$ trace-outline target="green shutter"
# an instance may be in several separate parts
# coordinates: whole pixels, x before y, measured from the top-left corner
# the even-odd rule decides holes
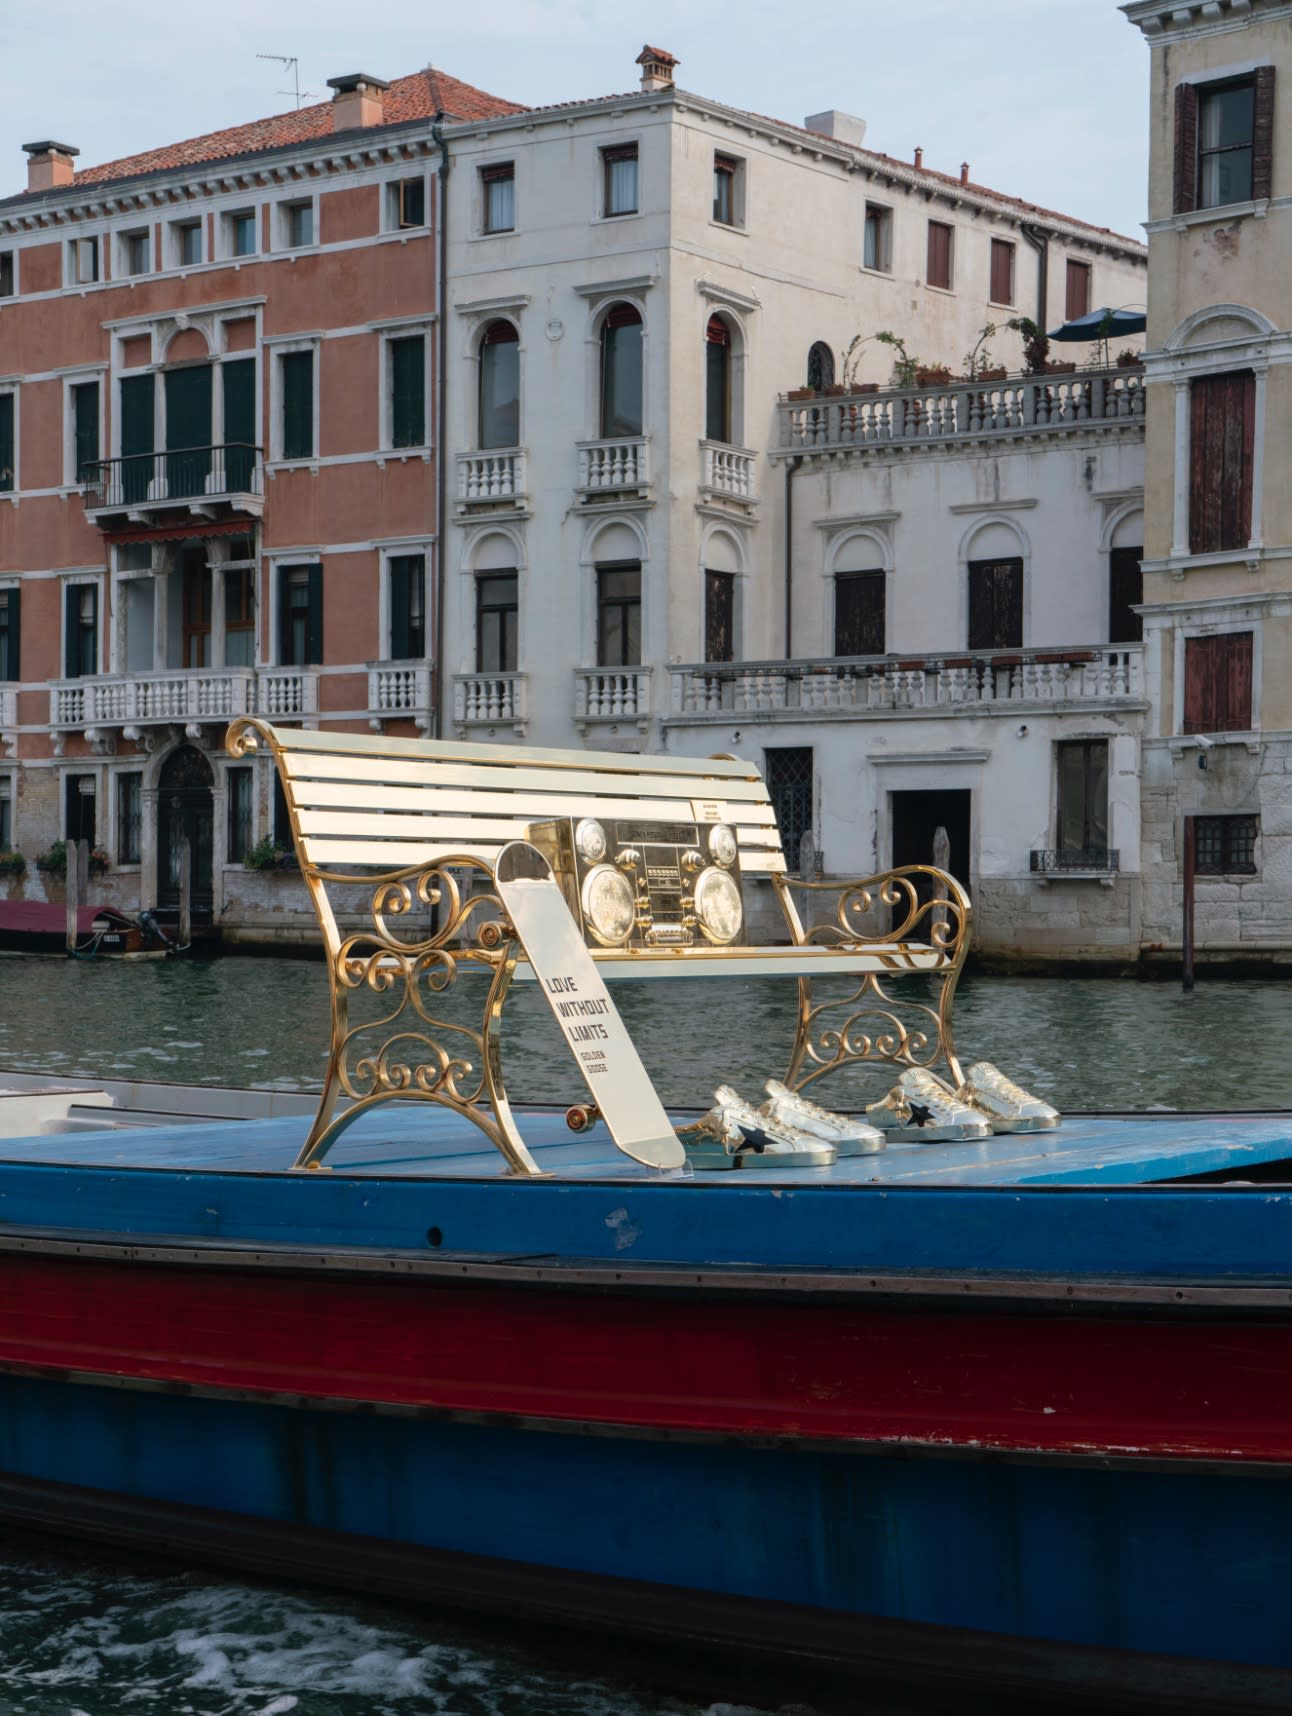
[[[78,677],[78,657],[77,638],[79,619],[79,586],[68,582],[64,587],[64,641],[65,645],[64,676],[70,678]]]
[[[278,663],[283,666],[293,665],[291,661],[290,638],[290,587],[289,568],[283,567],[278,577]]]
[[[413,563],[410,557],[402,556],[390,560],[390,656],[392,660],[406,660],[412,655],[409,631],[410,570]]]
[[[425,440],[425,342],[422,336],[391,340],[389,346],[391,371],[392,445],[398,448],[424,445]]]
[[[4,614],[6,624],[0,639],[4,646],[0,654],[0,681],[16,681],[21,678],[20,657],[20,587],[12,586],[0,591],[0,609]]]
[[[314,455],[313,424],[313,352],[306,351],[285,354],[280,358],[282,395],[282,458],[287,459],[308,458]]]
[[[150,374],[123,379],[120,384],[120,439],[122,499],[128,503],[147,499],[153,471],[153,456],[155,444],[154,376]]]
[[[78,482],[83,481],[91,468],[97,465],[100,457],[99,430],[99,383],[93,382],[76,386],[73,390],[75,425],[75,475]]]
[[[323,608],[322,565],[314,564],[309,567],[306,664],[317,665],[323,662]]]
[[[0,394],[0,492],[13,491],[15,484],[15,434],[14,395],[10,393]]]
[[[168,494],[171,499],[199,496],[205,493],[207,477],[211,469],[213,377],[210,364],[165,372],[166,431]]]
[[[221,365],[223,396],[223,435],[228,490],[232,493],[251,492],[254,484],[255,456],[255,360],[241,359]]]

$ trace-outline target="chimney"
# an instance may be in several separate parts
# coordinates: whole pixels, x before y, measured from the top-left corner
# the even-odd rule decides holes
[[[645,44],[635,63],[642,68],[640,88],[644,92],[671,88],[674,84],[674,69],[680,62],[667,51]]]
[[[333,105],[333,131],[337,133],[381,124],[383,120],[385,91],[390,87],[388,82],[364,73],[355,73],[327,80],[328,86],[334,90]]]
[[[914,151],[914,165],[916,169],[922,169],[923,165],[923,151],[922,147],[917,146]]]
[[[967,186],[970,181],[970,167],[968,162],[962,162],[960,170],[960,183]]]
[[[863,145],[867,122],[863,119],[839,110],[830,109],[807,117],[804,121],[804,129],[859,148]]]
[[[45,191],[71,185],[74,175],[74,159],[80,151],[69,145],[50,140],[43,140],[22,145],[28,156],[28,192]]]

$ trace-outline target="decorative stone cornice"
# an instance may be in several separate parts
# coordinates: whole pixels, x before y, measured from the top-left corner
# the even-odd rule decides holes
[[[1264,21],[1292,17],[1292,0],[1130,0],[1120,7],[1131,24],[1138,27],[1151,44],[1239,29],[1258,19]]]

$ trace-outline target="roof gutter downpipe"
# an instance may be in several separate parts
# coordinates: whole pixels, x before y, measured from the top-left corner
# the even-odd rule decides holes
[[[450,160],[448,146],[443,131],[444,111],[437,110],[430,132],[441,153],[437,173],[437,206],[438,234],[436,307],[438,312],[435,475],[436,489],[436,546],[434,572],[432,650],[430,667],[432,736],[440,737],[449,729],[443,710],[446,678],[443,669],[445,645],[444,636],[446,533],[446,457],[447,341],[447,203]]]
[[[787,662],[793,657],[793,477],[804,461],[801,454],[787,461],[785,469],[785,509],[784,568],[784,657]]]
[[[1035,324],[1042,335],[1046,334],[1048,315],[1048,257],[1049,235],[1042,229],[1030,223],[1020,223],[1020,230],[1025,240],[1037,253],[1038,261],[1037,292],[1038,304]]]

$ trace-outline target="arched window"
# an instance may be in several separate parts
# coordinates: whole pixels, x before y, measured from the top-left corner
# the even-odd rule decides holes
[[[478,415],[479,437],[478,443],[481,448],[514,447],[519,444],[519,344],[517,329],[507,321],[495,321],[486,328],[480,345]]]
[[[829,345],[821,341],[816,341],[810,347],[807,364],[806,385],[820,392],[833,384],[835,379],[835,361],[833,352]]]
[[[639,436],[643,428],[643,395],[642,378],[643,356],[641,315],[632,305],[618,304],[610,309],[603,322],[601,338],[601,384],[600,435],[606,439]]]
[[[705,436],[709,441],[731,443],[732,414],[731,403],[731,357],[732,339],[730,327],[721,315],[710,316],[706,331],[706,417]]]

